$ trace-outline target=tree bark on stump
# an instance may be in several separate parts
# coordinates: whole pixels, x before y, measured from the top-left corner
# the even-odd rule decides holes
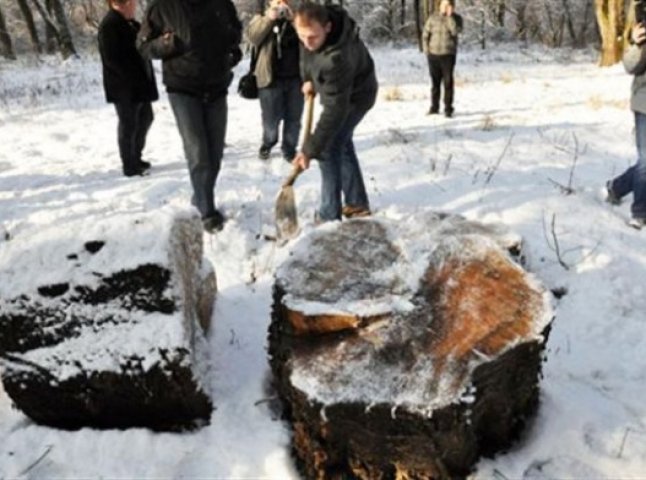
[[[296,245],[290,258],[277,274],[269,339],[270,361],[276,386],[293,429],[293,453],[305,478],[320,479],[351,478],[377,480],[395,478],[450,480],[467,477],[481,455],[490,455],[510,446],[537,408],[543,349],[552,319],[548,293],[512,259],[508,251],[519,252],[520,239],[457,217],[430,216],[416,219],[402,226],[374,220],[357,220],[343,223],[335,229],[316,231]]]

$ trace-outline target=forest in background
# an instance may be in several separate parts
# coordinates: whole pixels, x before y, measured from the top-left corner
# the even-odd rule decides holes
[[[601,53],[600,64],[610,65],[620,60],[625,43],[623,35],[634,11],[633,0],[456,0],[456,11],[462,15],[466,23],[461,43],[487,49],[498,43],[512,41],[539,43],[550,47],[597,48]],[[96,49],[96,33],[99,23],[107,8],[106,0],[0,0],[0,56],[15,60],[19,55],[59,53],[64,59],[79,52]],[[319,0],[323,3],[343,5],[360,24],[363,37],[370,43],[414,44],[419,42],[421,27],[426,19],[437,7],[439,0]],[[234,0],[242,20],[246,21],[256,12],[264,8],[265,0]],[[143,12],[150,0],[142,0],[140,7]]]

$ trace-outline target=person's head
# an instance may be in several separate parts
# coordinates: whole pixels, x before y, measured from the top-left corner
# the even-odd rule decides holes
[[[443,14],[448,14],[453,12],[454,8],[454,0],[441,0],[439,8],[440,13]]]
[[[109,8],[117,11],[125,18],[129,20],[134,19],[137,5],[137,0],[107,0]]]
[[[329,13],[325,6],[309,2],[305,2],[294,12],[294,27],[300,40],[306,48],[311,51],[315,51],[321,48],[325,42],[329,33],[332,29],[332,25]]]

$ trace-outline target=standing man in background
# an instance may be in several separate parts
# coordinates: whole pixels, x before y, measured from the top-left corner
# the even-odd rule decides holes
[[[278,143],[280,122],[283,122],[281,147],[283,158],[290,163],[295,156],[299,137],[304,101],[301,91],[301,83],[299,67],[299,41],[291,22],[293,18],[293,13],[288,0],[272,0],[265,13],[254,15],[247,29],[247,37],[256,50],[257,58],[255,73],[259,90],[259,97],[262,115],[263,133],[261,146],[259,150],[259,158],[265,160],[269,158],[272,147]]]
[[[103,72],[103,82],[106,100],[115,105],[118,119],[118,143],[123,173],[127,177],[143,175],[151,168],[150,163],[143,161],[142,156],[147,134],[153,121],[153,113],[151,102],[159,98],[151,62],[142,58],[136,47],[137,34],[141,25],[134,19],[138,0],[109,0],[109,11],[102,20],[98,32],[98,40]]]
[[[463,27],[462,17],[454,12],[454,0],[442,0],[437,11],[430,15],[424,26],[422,42],[423,50],[427,57],[428,65],[432,83],[431,94],[431,104],[428,114],[439,114],[440,87],[443,82],[444,88],[444,112],[446,117],[452,117],[454,112],[453,102],[454,98],[454,73],[458,44],[458,36],[461,32]]]
[[[212,233],[222,229],[225,221],[223,213],[215,207],[214,191],[222,160],[227,122],[227,89],[233,77],[232,69],[241,59],[242,53],[239,47],[242,29],[235,7],[231,0],[154,0],[146,13],[139,39],[139,50],[149,58],[162,59],[163,79],[183,143],[193,190],[192,202],[200,212],[205,231]]]
[[[341,220],[342,215],[352,217],[370,215],[369,202],[353,141],[354,130],[375,103],[378,89],[374,63],[366,47],[360,38],[357,25],[342,8],[335,6],[325,6],[305,1],[295,12],[294,27],[303,46],[301,50],[301,76],[304,82],[302,90],[304,95],[319,95],[323,110],[313,132],[293,161],[294,165],[303,169],[309,168],[311,159],[318,159],[321,172],[321,200],[318,216],[320,221]],[[342,193],[346,204],[342,209]]]

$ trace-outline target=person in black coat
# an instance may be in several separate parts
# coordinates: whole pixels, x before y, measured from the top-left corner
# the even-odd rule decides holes
[[[153,113],[151,102],[159,98],[151,62],[143,59],[136,47],[136,40],[140,25],[134,18],[137,0],[110,0],[110,9],[101,22],[98,33],[99,49],[102,63],[104,91],[107,102],[114,103],[118,118],[118,141],[124,176],[144,175],[149,169],[151,164],[142,160],[142,154],[147,134],[153,121]]]
[[[183,144],[193,190],[192,204],[200,211],[205,231],[211,233],[222,229],[225,219],[221,211],[216,208],[214,191],[222,160],[228,113],[226,97],[228,87],[233,77],[232,68],[240,61],[242,53],[239,47],[242,29],[234,4],[229,0],[154,0],[146,13],[138,41],[140,51],[147,58],[158,58],[162,60],[163,79]]]

